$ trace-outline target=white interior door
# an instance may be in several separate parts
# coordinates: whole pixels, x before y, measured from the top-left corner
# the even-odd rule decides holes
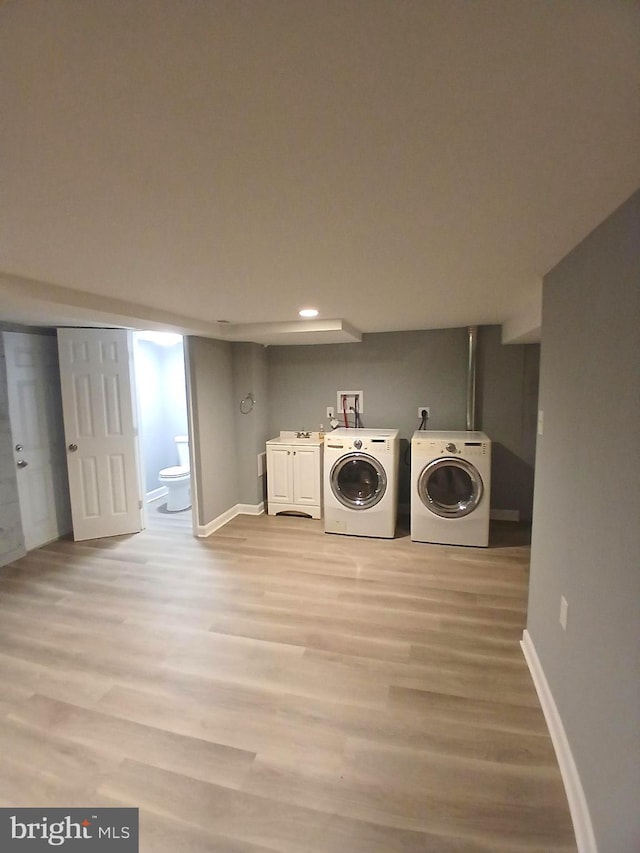
[[[69,532],[71,528],[67,477],[64,450],[56,337],[13,332],[3,332],[7,372],[8,402],[21,517],[25,546],[27,550],[32,550]]]
[[[141,508],[131,374],[132,350],[131,332],[117,329],[66,329],[58,329],[58,341],[63,409],[74,539],[82,540],[136,532],[141,530]]]

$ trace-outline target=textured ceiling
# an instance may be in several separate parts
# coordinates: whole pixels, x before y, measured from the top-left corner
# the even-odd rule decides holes
[[[0,7],[1,173],[0,272],[5,273],[3,319],[72,320],[76,301],[99,319],[106,296],[143,324],[146,319],[215,334],[220,319],[235,324],[286,323],[296,319],[299,308],[314,304],[323,318],[339,318],[365,332],[507,322],[535,304],[542,276],[640,185],[639,6],[626,0],[533,2],[445,0],[208,0],[9,0]],[[10,275],[36,280],[41,299],[20,302],[20,287]],[[45,284],[65,288],[47,300]]]

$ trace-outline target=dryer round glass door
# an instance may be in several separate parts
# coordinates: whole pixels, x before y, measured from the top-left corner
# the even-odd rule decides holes
[[[418,494],[424,506],[436,515],[445,518],[461,518],[473,512],[480,502],[483,492],[482,478],[475,467],[464,459],[450,458],[442,458],[434,460],[425,466],[419,477],[417,485]]]
[[[350,453],[338,459],[331,469],[330,479],[332,492],[339,502],[346,507],[357,510],[372,508],[381,500],[385,493],[387,486],[387,479],[385,471],[380,462],[375,458],[363,453]]]

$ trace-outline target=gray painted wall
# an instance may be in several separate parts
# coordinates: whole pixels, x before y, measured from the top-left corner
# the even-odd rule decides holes
[[[365,403],[362,418],[365,427],[398,428],[405,448],[419,422],[417,408],[424,403],[432,409],[428,428],[459,430],[466,429],[466,384],[468,333],[466,328],[438,330],[367,334],[359,344],[283,347],[270,347],[267,351],[269,394],[269,434],[274,437],[282,429],[317,430],[322,422],[327,430],[326,406],[336,406],[336,391],[362,389]],[[478,428],[484,429],[495,444],[492,493],[492,507],[519,510],[526,519],[531,517],[533,477],[533,450],[535,444],[538,350],[536,346],[503,346],[500,341],[500,328],[481,327],[478,338]],[[401,462],[400,504],[409,504],[409,467]]]
[[[318,430],[322,422],[327,430],[326,406],[336,406],[336,391],[362,389],[364,397],[363,424],[370,428],[398,428],[404,438],[409,438],[418,424],[417,407],[423,403],[431,407],[430,427],[436,429],[465,429],[466,349],[467,336],[465,328],[443,330],[364,334],[362,343],[311,346],[271,347],[267,350],[269,377],[269,429],[274,436],[282,429]]]
[[[419,405],[428,405],[431,410],[430,428],[465,429],[466,410],[467,329],[365,334],[361,343],[333,345],[271,347],[267,350],[269,391],[269,430],[271,438],[283,430],[318,430],[321,424],[329,431],[326,406],[336,407],[336,393],[340,390],[362,390],[364,399],[363,424],[366,428],[398,428],[402,439],[399,490],[400,504],[409,504],[409,467],[404,462],[407,444],[418,425],[417,409]]]
[[[536,345],[502,345],[500,326],[486,326],[479,329],[477,401],[478,422],[492,440],[492,473],[491,506],[499,509],[518,510],[522,519],[530,520],[532,516],[537,417],[540,347]]]
[[[25,553],[21,521],[9,414],[6,367],[2,334],[0,334],[0,566],[5,565]]]
[[[194,452],[199,456],[200,466],[196,482],[198,506],[198,525],[205,525],[239,503],[238,468],[235,431],[236,423],[235,408],[238,404],[234,393],[232,343],[196,337],[185,338],[185,353],[193,403],[191,415]]]
[[[265,477],[258,475],[258,455],[264,452],[266,440],[270,437],[268,431],[267,355],[265,347],[252,343],[232,343],[234,391],[235,395],[234,415],[236,427],[235,432],[238,463],[238,476],[239,503],[258,505],[265,499],[266,482]],[[247,414],[241,414],[240,403],[251,392],[257,402]]]
[[[600,226],[544,279],[540,404],[544,414],[544,433],[538,440],[528,628],[558,708],[584,789],[601,853],[628,853],[640,844],[640,640],[640,440],[640,191]],[[567,632],[559,625],[560,595],[566,596],[569,606]]]

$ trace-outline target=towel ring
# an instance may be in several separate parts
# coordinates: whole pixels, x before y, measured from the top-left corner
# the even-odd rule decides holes
[[[240,410],[242,414],[248,414],[254,407],[256,400],[251,392],[240,401]]]

